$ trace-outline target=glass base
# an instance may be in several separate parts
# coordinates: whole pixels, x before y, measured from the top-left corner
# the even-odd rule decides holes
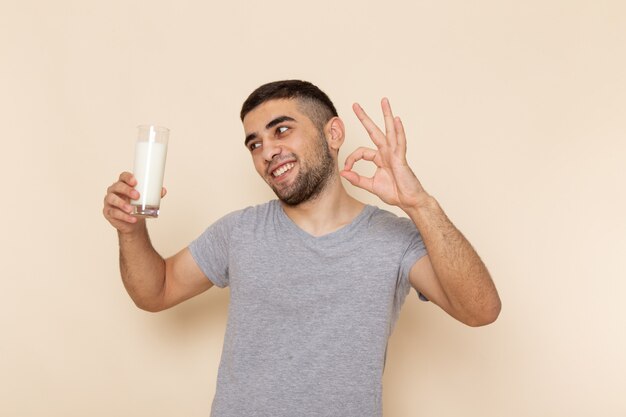
[[[157,206],[134,206],[132,215],[136,217],[153,218],[157,218],[159,214],[159,207]]]

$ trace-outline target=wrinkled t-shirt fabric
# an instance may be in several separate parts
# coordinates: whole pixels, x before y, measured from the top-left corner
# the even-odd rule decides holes
[[[388,340],[410,287],[408,276],[411,267],[427,252],[421,237],[412,221],[368,204],[351,223],[327,235],[315,237],[302,230],[287,216],[277,199],[267,203],[230,213],[207,228],[189,247],[191,254],[206,276],[217,286],[230,288],[228,318],[211,417],[277,417],[309,416],[376,417],[382,416],[382,377]]]

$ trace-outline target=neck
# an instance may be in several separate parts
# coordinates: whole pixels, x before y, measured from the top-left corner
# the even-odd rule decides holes
[[[339,175],[333,175],[324,189],[314,198],[295,206],[290,206],[281,202],[284,211],[290,219],[306,232],[314,236],[321,236],[335,231],[348,224],[360,213],[364,206],[364,204],[350,196],[341,182]]]

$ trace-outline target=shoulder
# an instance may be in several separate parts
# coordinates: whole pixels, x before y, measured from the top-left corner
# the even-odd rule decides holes
[[[273,225],[275,220],[277,209],[279,206],[278,200],[273,200],[254,206],[250,206],[228,213],[213,223],[209,228],[217,228],[231,233],[245,231],[251,231],[259,227],[259,225]]]
[[[271,201],[253,206],[249,206],[244,208],[233,211],[219,218],[216,222],[236,223],[261,217],[265,217],[275,212],[276,208],[275,200],[271,200]]]
[[[399,216],[389,211],[373,206],[368,206],[370,212],[367,224],[367,234],[369,238],[394,248],[402,247],[406,247],[412,243],[421,242],[422,238],[418,230],[413,221],[406,217]]]
[[[257,225],[264,223],[271,214],[273,210],[272,205],[272,201],[265,203],[236,210],[222,216],[209,225],[205,230],[198,238],[194,244],[215,240],[224,241],[231,241],[235,240],[249,238],[249,236],[243,236]]]
[[[405,217],[401,217],[391,212],[375,206],[367,206],[370,211],[369,224],[370,228],[378,230],[384,230],[394,232],[412,232],[416,230],[414,223],[409,219]]]
[[[274,216],[279,206],[278,200],[270,200],[268,202],[244,208],[233,212],[227,215],[236,220],[238,224],[249,223],[257,223],[269,220]]]

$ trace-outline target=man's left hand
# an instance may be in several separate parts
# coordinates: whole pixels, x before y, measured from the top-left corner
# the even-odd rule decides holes
[[[402,122],[398,116],[394,118],[388,99],[383,97],[381,103],[385,124],[385,133],[372,121],[358,103],[353,104],[354,112],[365,128],[377,149],[361,147],[354,151],[347,157],[344,168],[340,175],[353,185],[366,190],[376,195],[387,204],[398,206],[406,211],[421,206],[429,196],[409,166],[406,159],[406,137]],[[373,177],[369,178],[360,175],[352,170],[355,163],[360,160],[372,161],[377,167]]]

